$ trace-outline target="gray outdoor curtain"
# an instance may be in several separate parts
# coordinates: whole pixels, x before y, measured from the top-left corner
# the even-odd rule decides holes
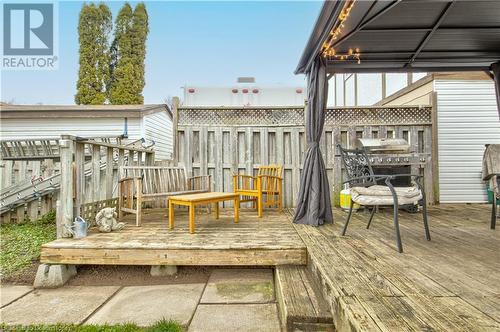
[[[329,184],[326,171],[325,166],[319,145],[320,139],[323,132],[328,89],[328,83],[325,64],[321,58],[317,56],[308,73],[308,103],[306,111],[306,133],[308,146],[305,157],[303,169],[301,175],[299,194],[296,205],[296,209],[294,219],[294,223],[316,226],[333,222],[333,218],[330,197]]]
[[[498,111],[500,117],[500,62],[498,62],[493,64],[492,63],[491,69],[493,73],[494,77],[495,85],[496,89],[497,105]]]

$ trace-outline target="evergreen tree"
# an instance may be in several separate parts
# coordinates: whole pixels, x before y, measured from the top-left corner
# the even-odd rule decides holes
[[[105,86],[109,79],[109,37],[112,27],[112,15],[109,9],[106,5],[102,3],[98,5],[92,4],[84,4],[80,12],[78,29],[80,46],[79,51],[79,75],[77,83],[77,92],[75,96],[75,102],[78,104],[103,104],[106,100]]]
[[[142,92],[145,85],[144,73],[145,73],[144,65],[146,50],[146,42],[148,31],[148,18],[145,6],[143,3],[137,5],[134,11],[127,2],[121,9],[115,21],[115,37],[112,44],[111,49],[110,78],[108,86],[108,97],[111,104],[143,104],[143,98]]]
[[[149,31],[148,20],[148,15],[144,3],[141,3],[135,6],[132,28],[132,47],[135,66],[136,70],[134,72],[136,76],[136,84],[134,84],[136,102],[142,104],[144,100],[142,93],[145,86],[145,68],[146,46],[147,35]]]
[[[109,100],[111,104],[127,104],[131,98],[129,86],[131,82],[132,78],[131,48],[132,48],[129,38],[130,30],[132,24],[133,12],[131,7],[127,2],[120,10],[115,20],[115,26],[114,39],[111,46],[110,78],[107,90]]]

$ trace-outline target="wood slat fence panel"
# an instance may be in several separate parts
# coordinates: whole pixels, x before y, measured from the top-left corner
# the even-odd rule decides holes
[[[75,175],[73,193],[75,206],[85,207],[82,211],[81,216],[93,216],[91,209],[101,208],[104,204],[113,203],[109,206],[114,206],[118,192],[119,166],[136,164],[154,163],[154,154],[140,151],[134,151],[134,147],[115,144],[115,141],[100,139],[101,140],[77,141],[72,141],[73,177]],[[56,202],[60,199],[60,181],[54,186],[50,186],[46,192],[35,185],[61,172],[61,164],[58,150],[52,159],[40,159],[38,155],[33,155],[34,160],[29,160],[28,156],[20,160],[0,160],[0,166],[2,206],[1,222],[22,222],[26,220],[34,221],[51,210],[57,210]],[[29,188],[29,193],[22,201],[6,205],[7,211],[4,210],[4,199],[10,192],[17,193],[21,186]],[[16,197],[17,194],[9,196]],[[56,151],[53,147],[51,151]],[[31,188],[34,183],[35,187]]]
[[[17,161],[11,160],[4,160],[0,162],[0,169],[1,185],[2,191],[20,184],[25,184],[36,183],[55,174],[59,173],[59,162],[55,162],[51,159],[28,161],[30,160],[21,160]],[[1,215],[2,222],[16,221],[20,222],[26,219],[35,220],[40,216],[46,214],[51,210],[55,210],[57,200],[59,196],[57,191],[55,193],[34,198],[34,199]]]
[[[181,107],[175,110],[177,118],[175,159],[192,175],[211,174],[214,182],[213,187],[215,191],[232,191],[232,174],[256,174],[259,166],[273,164],[282,164],[284,168],[284,199],[285,207],[294,207],[297,198],[304,156],[307,147],[304,123],[304,107],[217,108],[195,108]],[[332,198],[338,205],[338,192],[341,188],[342,171],[336,144],[340,143],[345,146],[351,146],[357,137],[373,138],[399,137],[408,139],[413,149],[431,155],[432,133],[431,107],[370,107],[368,108],[345,108],[327,109],[324,131],[320,145],[330,183]],[[428,166],[426,175],[432,189],[432,170]],[[429,201],[433,201],[432,190],[428,190]],[[231,202],[224,205],[230,206]]]

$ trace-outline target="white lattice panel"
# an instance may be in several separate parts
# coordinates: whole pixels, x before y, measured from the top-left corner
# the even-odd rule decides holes
[[[404,125],[427,124],[431,124],[431,107],[379,107],[375,108],[344,108],[328,109],[326,115],[325,123],[328,125],[340,126],[341,125],[351,126],[360,125]]]
[[[193,109],[187,108],[181,108],[179,111],[179,125],[238,126],[300,126],[304,125],[304,108],[284,108],[280,109],[258,108],[247,109],[207,108],[206,109],[198,108]],[[431,123],[431,107],[375,107],[373,108],[343,108],[327,109],[326,112],[325,124],[331,126],[382,125],[422,125]]]

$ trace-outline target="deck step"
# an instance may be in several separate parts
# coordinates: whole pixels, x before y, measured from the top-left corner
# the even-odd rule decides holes
[[[276,292],[279,303],[279,308],[280,316],[284,330],[289,331],[334,331],[332,315],[328,304],[323,297],[318,285],[312,277],[305,266],[276,266],[275,273]]]

